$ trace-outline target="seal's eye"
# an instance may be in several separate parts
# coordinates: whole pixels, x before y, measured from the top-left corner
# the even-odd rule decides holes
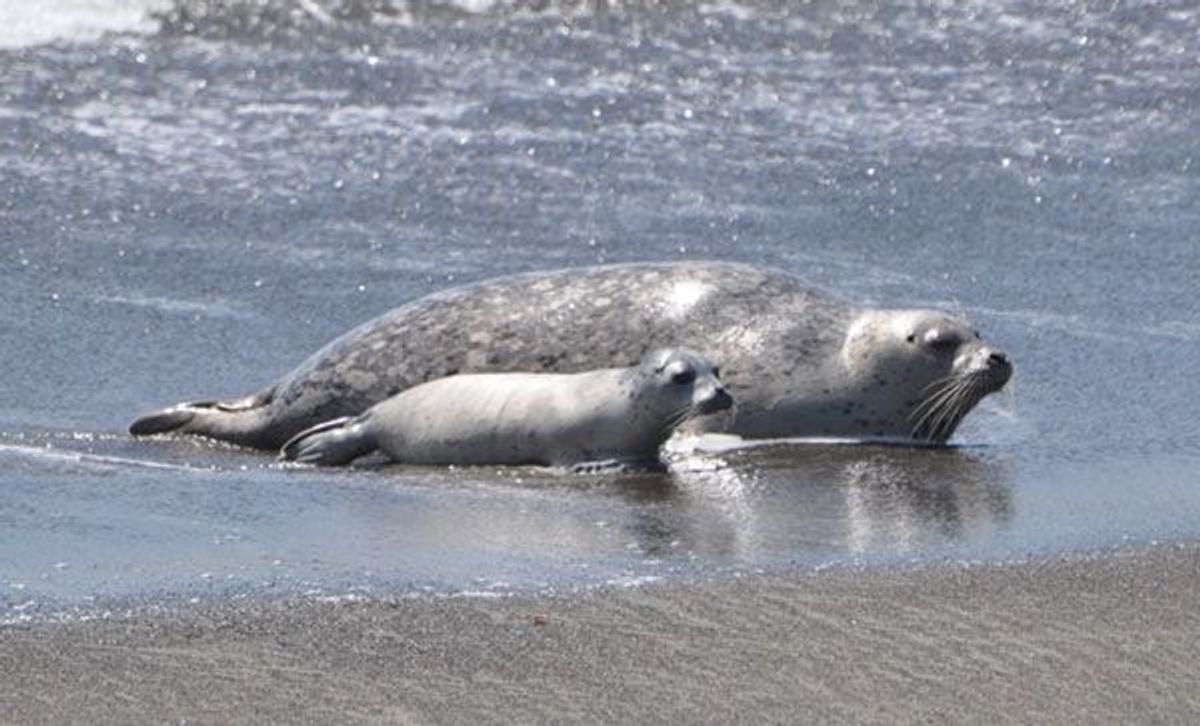
[[[712,374],[714,378],[719,378],[720,376],[720,369],[717,365],[712,368]]]
[[[693,383],[696,377],[695,371],[691,369],[687,369],[676,373],[672,375],[671,380],[672,383],[678,385],[685,385]]]
[[[916,342],[916,338],[915,334],[909,334],[906,339],[908,343],[913,344]]]

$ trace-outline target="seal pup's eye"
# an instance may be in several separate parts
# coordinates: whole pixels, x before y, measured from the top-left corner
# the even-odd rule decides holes
[[[961,336],[953,331],[943,331],[935,329],[925,335],[924,340],[925,344],[934,351],[943,352],[957,349],[962,342]]]
[[[684,385],[693,383],[696,377],[695,371],[691,369],[687,369],[676,373],[672,375],[671,380],[672,383],[678,385]]]
[[[913,344],[915,344],[916,340],[916,335],[914,334],[909,334],[906,339],[908,343]]]
[[[718,366],[714,366],[711,371],[714,378],[720,378],[720,367]]]

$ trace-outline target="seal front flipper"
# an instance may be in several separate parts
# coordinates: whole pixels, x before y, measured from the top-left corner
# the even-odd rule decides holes
[[[355,459],[370,453],[378,447],[375,437],[371,435],[361,417],[344,417],[322,423],[301,432],[284,444],[280,454],[280,459],[323,466],[347,465]]]

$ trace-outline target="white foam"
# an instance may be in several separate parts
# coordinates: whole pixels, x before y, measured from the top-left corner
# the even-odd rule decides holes
[[[82,41],[95,39],[106,32],[153,33],[159,26],[151,17],[151,12],[166,10],[170,0],[0,0],[0,18],[5,19],[0,25],[0,48],[25,47],[59,40]]]

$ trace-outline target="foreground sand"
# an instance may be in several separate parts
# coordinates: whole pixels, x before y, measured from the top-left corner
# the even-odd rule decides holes
[[[1175,545],[1087,558],[1046,560],[1012,565],[828,572],[780,577],[756,577],[699,585],[648,586],[533,599],[454,599],[359,603],[241,604],[116,621],[0,628],[0,721],[9,722],[416,722],[805,722],[809,721],[1196,722],[1200,717],[1200,545]]]

